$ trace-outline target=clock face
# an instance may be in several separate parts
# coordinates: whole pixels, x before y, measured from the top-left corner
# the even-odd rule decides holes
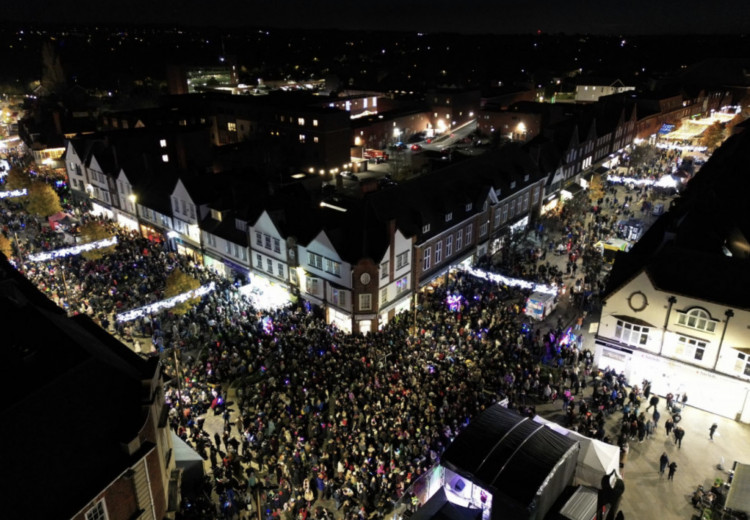
[[[645,294],[640,291],[636,291],[630,295],[628,299],[628,303],[631,308],[632,309],[637,312],[644,310],[648,304],[647,298]]]
[[[360,282],[364,285],[370,284],[369,283],[371,278],[369,274],[370,273],[363,273],[360,277]]]

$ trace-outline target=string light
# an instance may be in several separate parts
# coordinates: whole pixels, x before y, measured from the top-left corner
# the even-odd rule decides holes
[[[96,249],[99,249],[116,245],[118,241],[116,236],[114,236],[109,238],[76,246],[29,255],[27,261],[40,262],[61,258],[78,254]]]
[[[557,287],[536,283],[521,279],[508,277],[495,273],[488,272],[483,270],[471,267],[463,267],[464,271],[473,276],[501,284],[513,287],[518,287],[535,292],[547,294],[557,295],[558,291]]]
[[[141,317],[159,312],[173,307],[190,299],[201,297],[215,290],[215,283],[212,282],[208,284],[164,300],[145,306],[128,311],[117,315],[115,319],[119,322],[127,322]]]
[[[0,199],[18,197],[22,196],[26,196],[28,194],[27,189],[24,188],[24,189],[8,191],[0,191]]]

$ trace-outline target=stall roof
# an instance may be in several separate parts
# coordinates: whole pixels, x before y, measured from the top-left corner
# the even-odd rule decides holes
[[[560,461],[577,442],[519,415],[515,412],[496,404],[474,419],[446,450],[442,460],[444,466],[471,480],[494,494],[501,493],[522,504],[530,504],[532,500]]]
[[[734,511],[741,511],[750,514],[750,465],[741,463],[737,463],[735,467],[735,471],[731,486],[727,496],[725,507]]]

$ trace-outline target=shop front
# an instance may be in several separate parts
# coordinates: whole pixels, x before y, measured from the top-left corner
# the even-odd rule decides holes
[[[134,216],[128,214],[120,211],[116,211],[116,220],[117,224],[131,231],[138,231],[138,223]]]
[[[744,381],[678,361],[653,354],[612,344],[601,338],[597,338],[594,363],[601,370],[610,369],[625,375],[629,385],[641,384],[644,379],[650,381],[652,390],[656,395],[665,396],[669,393],[682,396],[688,394],[687,405],[734,420],[750,423],[750,382]]]
[[[233,262],[227,259],[222,260],[225,272],[225,276],[233,282],[242,285],[246,284],[249,279],[249,268]]]
[[[352,333],[352,319],[350,315],[335,308],[336,307],[328,306],[328,323],[335,325],[339,329],[347,333]]]
[[[596,342],[596,351],[594,357],[594,363],[601,371],[606,369],[613,370],[618,374],[622,373],[629,378],[630,363],[633,353],[633,349],[628,349],[618,345],[612,344],[597,337]]]
[[[743,381],[689,364],[643,352],[637,351],[632,354],[630,373],[631,384],[640,383],[644,378],[652,382],[652,391],[663,396],[669,393],[688,396],[687,405],[735,420],[750,422],[750,382]]]
[[[164,241],[164,236],[161,230],[151,226],[143,224],[140,224],[140,234],[145,238],[153,242],[160,243]]]
[[[103,206],[96,202],[91,201],[91,208],[90,213],[93,215],[115,220],[115,214],[110,208]]]
[[[553,193],[546,196],[542,204],[540,215],[544,215],[557,209],[559,202],[558,193]]]
[[[411,308],[411,302],[412,300],[411,293],[407,293],[405,297],[390,304],[380,309],[378,324],[379,329],[381,329],[391,320],[397,315],[405,311],[409,311]]]
[[[373,324],[376,320],[377,316],[374,314],[368,314],[364,315],[360,315],[356,316],[357,331],[365,335],[373,331]]]
[[[176,253],[191,258],[196,264],[203,264],[203,255],[200,249],[200,246],[190,243],[179,236],[173,238]]]

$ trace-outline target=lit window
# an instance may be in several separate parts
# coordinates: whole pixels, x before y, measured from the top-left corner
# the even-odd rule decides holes
[[[305,134],[299,134],[299,142],[304,144],[306,142],[306,138]]]
[[[237,129],[236,124],[235,122],[228,122],[227,125],[227,130],[231,132],[236,132]]]
[[[162,148],[166,148],[167,146],[167,140],[165,139],[161,139],[160,142],[160,147]]]
[[[427,247],[424,251],[423,258],[423,271],[426,271],[430,269],[431,265],[431,247]]]
[[[396,259],[397,263],[396,270],[400,269],[409,265],[409,252],[407,251],[397,255]]]
[[[710,332],[715,332],[717,321],[711,319],[710,315],[705,310],[698,308],[694,308],[686,312],[680,312],[678,318],[678,324],[695,329]]]
[[[408,290],[408,277],[404,276],[396,282],[396,290],[397,294],[401,294],[406,291]]]
[[[317,119],[313,119],[312,123],[314,127],[317,127],[318,125],[318,121]]]
[[[169,161],[169,155],[167,154],[163,154],[161,158],[164,163],[168,163]]]
[[[317,144],[318,142],[319,144],[319,137],[315,136],[313,138],[313,142]]]
[[[305,121],[304,118],[300,118],[302,117],[298,118],[298,124],[299,126],[303,126],[305,125]]]
[[[703,359],[707,345],[706,342],[690,338],[679,336],[676,353],[699,361]]]
[[[616,338],[627,344],[638,346],[641,345],[646,345],[648,341],[649,328],[618,320],[616,325],[615,334]]]
[[[742,353],[738,353],[738,357],[735,366],[735,371],[740,373],[745,376],[750,376],[750,360],[746,354]]]

